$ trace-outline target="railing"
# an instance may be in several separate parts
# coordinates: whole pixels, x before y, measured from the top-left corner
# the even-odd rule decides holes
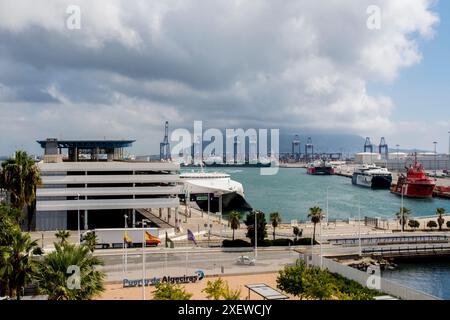
[[[372,275],[342,264],[327,258],[321,257],[317,255],[313,255],[311,260],[310,260],[313,265],[320,266],[327,269],[333,273],[337,273],[344,277],[355,281],[367,288],[371,280]],[[434,296],[409,287],[400,284],[389,280],[384,279],[380,276],[378,279],[378,290],[398,298],[405,300],[440,300],[440,298]]]
[[[431,246],[399,247],[395,248],[391,247],[383,248],[384,247],[376,248],[363,248],[362,251],[363,254],[386,253],[394,254],[399,253],[397,254],[408,253],[427,253],[432,252],[436,254],[442,252],[450,251],[450,245],[433,245]]]

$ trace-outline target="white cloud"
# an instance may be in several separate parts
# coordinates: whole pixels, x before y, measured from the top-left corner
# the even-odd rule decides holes
[[[17,124],[33,126],[22,130],[45,135],[60,131],[75,134],[81,125],[85,134],[102,135],[103,131],[145,137],[147,132],[161,128],[163,120],[169,119],[176,125],[185,125],[196,119],[205,120],[212,126],[237,125],[258,125],[266,127],[294,127],[303,130],[319,129],[334,132],[348,132],[366,135],[383,131],[395,133],[396,129],[389,116],[395,106],[389,97],[371,95],[366,86],[371,81],[393,82],[402,69],[419,63],[422,57],[417,40],[432,38],[438,19],[432,9],[433,1],[425,0],[334,0],[319,4],[314,0],[292,1],[232,1],[226,0],[204,1],[197,0],[173,1],[70,0],[38,2],[0,0],[0,49],[0,64],[30,69],[28,78],[18,79],[0,75],[0,83],[14,92],[14,99],[0,90],[0,100],[10,97],[11,103],[0,103],[0,111],[15,120],[20,112],[4,112],[16,105],[26,105],[31,112],[22,115],[27,121]],[[72,31],[65,28],[66,7],[70,4],[80,5],[82,15],[81,30]],[[382,9],[382,26],[380,30],[369,30],[366,26],[366,8],[374,3]],[[31,107],[34,95],[19,96],[17,90],[45,94],[55,102],[38,103]],[[45,123],[38,126],[30,117]],[[159,136],[153,138],[153,144],[160,140]]]

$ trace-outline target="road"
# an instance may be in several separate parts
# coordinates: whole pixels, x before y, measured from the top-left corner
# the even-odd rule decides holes
[[[256,262],[255,266],[237,265],[235,261],[239,256],[244,255],[254,258],[253,250],[245,252],[225,252],[219,249],[160,250],[146,250],[145,257],[146,278],[153,277],[160,277],[166,275],[177,276],[193,274],[196,270],[201,270],[207,275],[230,274],[262,272],[273,272],[281,270],[285,265],[294,263],[299,256],[297,252],[285,248],[281,248],[276,250],[269,250],[263,249],[258,251]],[[127,255],[127,272],[125,273],[124,268],[125,268],[123,251],[95,254],[105,263],[100,269],[107,273],[107,281],[121,281],[125,278],[129,278],[138,279],[142,278],[142,254],[139,249],[136,250],[128,250]]]

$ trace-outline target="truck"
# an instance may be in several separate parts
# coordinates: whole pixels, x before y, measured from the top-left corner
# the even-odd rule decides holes
[[[124,246],[131,247],[142,247],[143,243],[143,239],[145,236],[145,246],[157,246],[161,242],[159,238],[159,228],[117,228],[113,229],[96,229],[88,231],[83,234],[83,240],[87,233],[94,233],[96,237],[96,247],[104,249],[113,248],[123,248]]]

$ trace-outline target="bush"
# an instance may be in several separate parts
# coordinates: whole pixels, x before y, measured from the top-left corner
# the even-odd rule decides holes
[[[430,221],[427,223],[427,227],[431,229],[434,228],[435,228],[439,225],[435,222],[437,221]]]
[[[230,288],[228,282],[220,278],[216,279],[218,280],[212,281],[208,281],[206,288],[201,291],[207,294],[207,299],[212,300],[240,300],[241,296],[241,290],[239,289],[234,290]]]
[[[408,226],[411,228],[415,229],[420,227],[420,223],[416,220],[409,220],[408,222]]]
[[[293,244],[296,245],[311,245],[311,238],[302,238],[295,240]],[[316,241],[314,241],[314,245],[319,243]]]
[[[252,244],[244,240],[240,239],[233,240],[229,240],[225,239],[227,240],[223,240],[222,245],[223,247],[227,248],[231,248],[248,247],[252,247]]]
[[[357,300],[370,300],[379,295],[378,291],[366,288],[355,281],[346,278],[338,274],[332,273],[327,270],[322,270],[317,266],[309,267],[302,261],[298,260],[295,266],[287,266],[279,272],[277,279],[277,287],[286,293],[291,294],[300,298],[323,299]]]
[[[190,300],[192,296],[192,294],[191,293],[187,293],[180,285],[167,282],[163,282],[165,283],[159,283],[156,285],[156,289],[154,292],[154,300]]]
[[[449,227],[450,229],[450,221],[447,221],[446,225],[448,229]]]
[[[208,281],[207,284],[206,288],[201,291],[205,293],[208,300],[220,300],[224,290],[224,286],[225,284],[222,278],[218,278],[217,280],[213,281]]]
[[[270,240],[265,240],[265,244],[269,246],[292,246],[294,242],[293,240],[284,238],[278,238],[280,239]]]

